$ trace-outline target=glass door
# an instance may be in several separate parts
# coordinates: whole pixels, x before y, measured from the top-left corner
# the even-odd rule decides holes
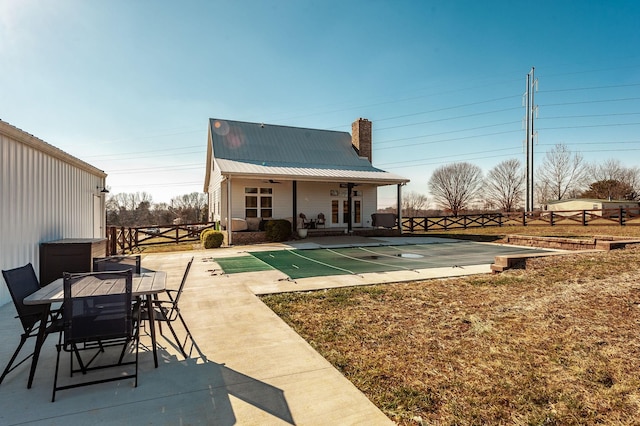
[[[342,222],[341,208],[340,199],[331,199],[331,212],[329,226],[337,227],[341,226]]]
[[[362,201],[359,199],[352,199],[352,204],[353,208],[352,210],[353,214],[352,219],[352,225],[355,227],[361,227],[362,225]]]
[[[348,200],[343,198],[331,200],[331,212],[329,226],[340,227],[347,227],[348,225],[349,215]],[[357,227],[362,227],[362,201],[359,199],[353,199],[351,212],[352,214],[352,226]]]

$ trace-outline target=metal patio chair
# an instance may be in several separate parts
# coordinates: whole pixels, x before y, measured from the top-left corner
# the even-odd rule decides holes
[[[0,384],[9,373],[33,356],[35,352],[32,352],[14,366],[14,363],[27,339],[37,336],[41,326],[45,328],[45,337],[52,333],[59,332],[62,328],[62,322],[60,318],[60,311],[51,311],[45,324],[42,324],[42,319],[50,307],[45,305],[24,305],[23,299],[33,293],[40,289],[39,282],[35,274],[32,264],[28,263],[27,265],[17,268],[9,270],[3,270],[2,274],[9,290],[16,310],[18,315],[15,317],[20,319],[23,328],[23,332],[20,337],[20,342],[0,377]]]
[[[75,274],[64,273],[63,330],[56,345],[57,355],[52,397],[54,403],[57,391],[125,379],[134,379],[134,386],[137,387],[139,334],[135,328],[139,321],[134,320],[134,311],[132,303],[132,270],[99,272]],[[129,365],[135,365],[135,374],[125,374],[121,371],[116,375],[89,380],[76,381],[72,380],[70,384],[58,386],[58,377],[61,351],[70,353],[70,375],[76,372],[82,372],[83,378],[89,371]],[[106,347],[123,345],[117,362],[93,364],[100,354],[105,352]],[[135,347],[135,360],[124,362],[125,352],[132,342]],[[83,358],[82,353],[86,351],[96,351],[90,359]],[[74,358],[78,361],[79,367],[74,367]]]
[[[93,258],[93,272],[99,272],[123,270],[131,269],[134,274],[141,274],[141,255],[127,256],[121,256],[115,255],[113,256]]]
[[[325,228],[326,222],[325,216],[323,213],[319,213],[317,216],[316,226],[318,227],[323,226],[321,227]]]
[[[158,322],[160,334],[162,334],[162,322],[166,323],[172,334],[178,347],[185,358],[189,357],[185,351],[184,347],[188,338],[192,338],[190,331],[180,312],[179,303],[180,298],[185,286],[187,279],[194,257],[192,257],[188,263],[185,269],[179,288],[175,290],[170,289],[166,290],[169,300],[159,300],[157,299],[152,301],[154,320]],[[186,330],[185,343],[183,344],[178,337],[172,324],[178,318]],[[149,320],[149,313],[146,308],[146,304],[141,304],[142,307],[141,320]]]
[[[311,222],[306,216],[304,213],[300,213],[299,216],[299,225],[302,224],[302,228],[306,228],[306,229],[310,228]]]

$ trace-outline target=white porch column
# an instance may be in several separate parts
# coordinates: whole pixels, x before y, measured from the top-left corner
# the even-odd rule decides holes
[[[402,188],[403,184],[398,184],[397,187],[397,209],[398,215],[397,213],[398,227],[399,230],[401,234],[402,232]]]
[[[227,225],[228,241],[228,245],[231,246],[232,244],[232,206],[231,183],[231,176],[227,176]]]

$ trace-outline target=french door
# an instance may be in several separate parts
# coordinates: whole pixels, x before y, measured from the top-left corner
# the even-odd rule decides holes
[[[348,226],[349,216],[348,200],[344,198],[336,198],[331,200],[331,219],[330,226],[339,227],[344,227]],[[351,215],[353,227],[362,227],[362,200],[358,198],[354,198],[352,201]]]

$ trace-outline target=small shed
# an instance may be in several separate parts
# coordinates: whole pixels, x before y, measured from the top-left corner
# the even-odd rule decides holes
[[[26,132],[0,120],[0,269],[5,270],[32,263],[37,274],[40,266],[39,252],[41,243],[68,238],[99,238],[105,236],[105,185],[106,173]],[[3,279],[0,283],[0,305],[10,302],[11,298]]]
[[[640,204],[638,201],[620,200],[587,199],[568,199],[566,200],[561,200],[549,202],[546,207],[546,210],[551,211],[565,211],[588,210],[598,210],[626,208],[638,208]]]

